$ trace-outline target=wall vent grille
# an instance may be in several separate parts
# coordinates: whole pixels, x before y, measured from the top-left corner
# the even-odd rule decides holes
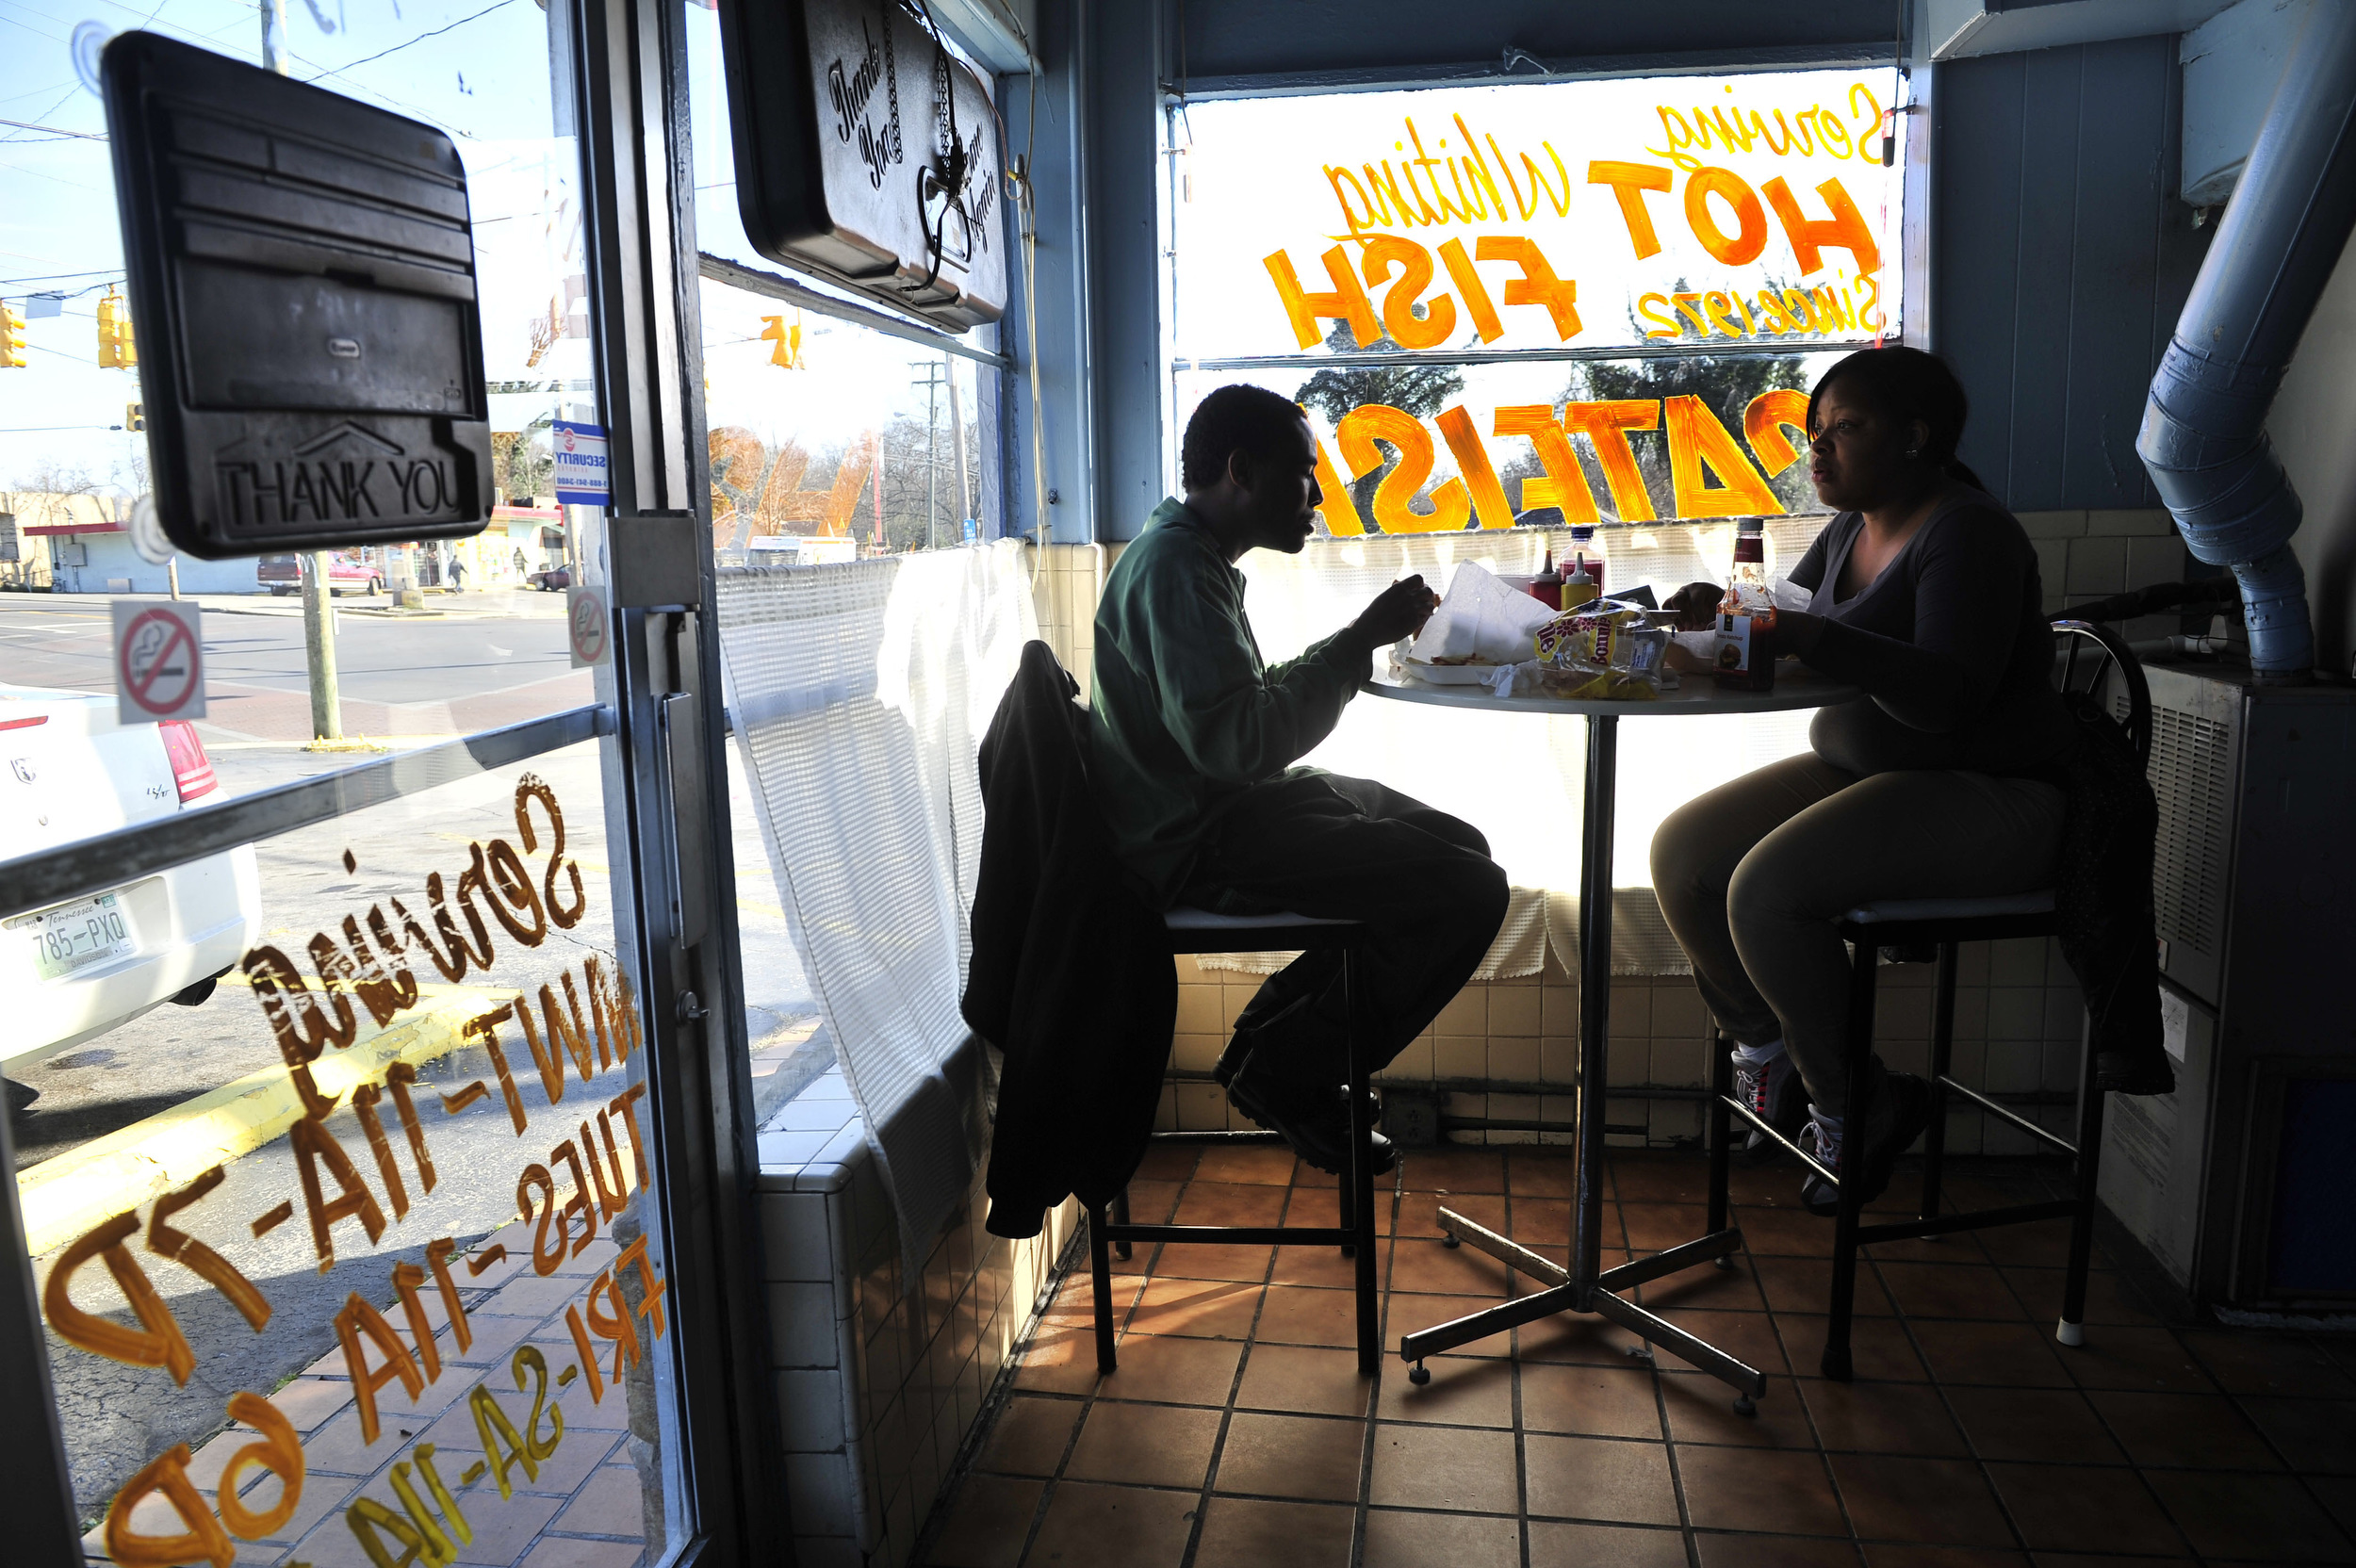
[[[2152,712],[2154,729],[2149,769],[2160,813],[2154,888],[2159,936],[2202,956],[2215,957],[2221,949],[2232,810],[2232,731],[2227,725],[2155,704]]]

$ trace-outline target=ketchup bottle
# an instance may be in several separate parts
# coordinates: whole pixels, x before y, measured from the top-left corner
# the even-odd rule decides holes
[[[1553,563],[1550,539],[1546,546],[1545,564],[1541,573],[1531,580],[1528,591],[1534,598],[1559,612],[1564,608],[1562,593],[1564,580]]]
[[[1774,686],[1774,637],[1776,614],[1764,566],[1763,519],[1745,518],[1738,525],[1732,576],[1720,605],[1717,625],[1719,643],[1715,679],[1719,687],[1765,692]]]

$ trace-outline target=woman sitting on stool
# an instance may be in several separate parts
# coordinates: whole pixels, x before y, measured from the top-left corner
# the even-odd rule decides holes
[[[1921,351],[1893,347],[1854,352],[1824,374],[1810,397],[1811,476],[1821,501],[1838,511],[1789,576],[1814,596],[1808,612],[1778,616],[1776,649],[1866,694],[1815,715],[1809,750],[1701,794],[1667,817],[1651,844],[1652,874],[1666,921],[1693,962],[1701,993],[1734,1047],[1737,1090],[1755,1112],[1872,1199],[1886,1188],[1893,1161],[1924,1129],[1930,1102],[1926,1081],[1869,1063],[1864,1103],[1845,1104],[1849,968],[1835,922],[1850,909],[1876,900],[1986,897],[2031,890],[2053,883],[2065,816],[2058,763],[2074,741],[2070,720],[2049,678],[2054,652],[2035,552],[2021,526],[1954,455],[1968,410],[1964,392],[1946,364]],[[1833,1215],[1839,1191],[1809,1172],[1801,1196],[1812,1213]],[[1763,1158],[1776,1146],[1754,1131],[1748,1152]]]

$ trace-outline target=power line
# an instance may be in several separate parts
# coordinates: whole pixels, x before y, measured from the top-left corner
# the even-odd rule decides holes
[[[0,124],[28,130],[49,133],[59,137],[106,141],[110,139],[105,133],[90,133],[10,119],[0,118]]]
[[[421,41],[455,29],[512,4],[515,0],[495,0],[494,4],[483,9],[437,28],[422,33],[373,55],[334,68],[321,70],[321,77],[339,74],[399,52]]]

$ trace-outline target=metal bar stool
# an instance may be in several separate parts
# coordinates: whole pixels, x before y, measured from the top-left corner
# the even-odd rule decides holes
[[[1365,1040],[1358,1020],[1363,1002],[1353,971],[1366,928],[1360,922],[1312,918],[1287,913],[1229,917],[1193,908],[1177,908],[1165,916],[1171,955],[1338,949],[1348,1019],[1348,1080],[1350,1120],[1350,1168],[1337,1184],[1338,1218],[1335,1226],[1217,1226],[1130,1223],[1125,1190],[1113,1200],[1109,1217],[1104,1207],[1091,1207],[1088,1214],[1097,1358],[1101,1374],[1117,1369],[1110,1285],[1112,1249],[1126,1259],[1131,1243],[1334,1245],[1354,1259],[1358,1364],[1361,1375],[1374,1376],[1379,1361],[1378,1283],[1371,1160],[1373,1119]],[[1192,1141],[1282,1141],[1274,1133],[1159,1134],[1158,1138]]]
[[[1862,1102],[1872,1049],[1878,956],[1882,947],[1937,947],[1931,1071],[1932,1109],[1924,1139],[1923,1187],[1917,1219],[1864,1225],[1857,1192],[1772,1128],[1733,1096],[1728,1041],[1716,1039],[1710,1105],[1710,1226],[1721,1229],[1728,1213],[1728,1115],[1738,1116],[1839,1189],[1829,1315],[1820,1369],[1828,1380],[1848,1380],[1852,1375],[1851,1332],[1857,1248],[1872,1244],[2061,1217],[2071,1219],[2063,1309],[2055,1335],[2064,1346],[2081,1346],[2102,1128],[2102,1093],[2095,1084],[2096,1056],[2089,1029],[2082,1046],[2074,1143],[1950,1076],[1958,947],[1963,942],[2055,935],[2059,928],[2053,889],[1991,898],[1879,901],[1850,910],[1835,925],[1852,947],[1847,1063],[1849,1104]],[[1947,1109],[1955,1095],[2073,1159],[2075,1191],[2068,1198],[1958,1214],[1940,1212]],[[2098,692],[2115,668],[2129,707],[2124,725],[2141,760],[2148,761],[2151,728],[2149,690],[2135,656],[2114,633],[2086,622],[2057,620],[2057,678],[2062,690]],[[2078,655],[2086,644],[2094,650],[2081,685]]]

